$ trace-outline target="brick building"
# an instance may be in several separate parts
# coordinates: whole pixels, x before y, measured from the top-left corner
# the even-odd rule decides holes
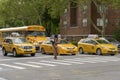
[[[95,25],[100,29],[102,28],[102,24],[103,26],[101,15],[100,17],[101,6],[98,7],[97,3],[95,2],[91,2],[90,4],[86,5],[85,5],[82,7],[76,7],[75,4],[71,3],[69,9],[65,9],[64,15],[62,17],[61,15],[60,24],[60,34],[64,37],[66,37],[71,40],[78,40],[82,37],[86,37],[89,34],[97,34],[101,35],[101,33],[96,30],[94,26]],[[114,30],[115,29],[119,27],[120,27],[120,9],[113,9],[110,5],[106,10],[106,14],[107,14],[105,22],[106,22],[105,32],[105,36],[112,36],[112,34]]]

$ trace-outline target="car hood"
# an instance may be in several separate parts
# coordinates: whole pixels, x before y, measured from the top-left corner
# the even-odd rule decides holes
[[[21,46],[35,46],[33,44],[27,43],[23,43],[21,44],[16,44],[14,45]]]
[[[72,48],[76,46],[72,44],[71,44],[58,44],[58,46],[63,47]]]
[[[101,44],[99,45],[104,46],[110,48],[116,48],[116,46],[112,44]]]

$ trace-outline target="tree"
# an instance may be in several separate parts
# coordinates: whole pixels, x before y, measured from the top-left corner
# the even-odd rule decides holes
[[[95,29],[99,31],[103,36],[105,32],[106,23],[105,25],[107,7],[112,4],[113,5],[119,7],[120,1],[120,0],[13,0],[0,0],[0,26],[10,27],[11,26],[17,26],[32,25],[36,24],[43,25],[46,27],[48,35],[49,34],[52,32],[52,34],[55,33],[59,33],[58,29],[59,29],[60,16],[63,15],[65,9],[67,9],[70,5],[71,2],[73,2],[77,4],[76,8],[77,7],[83,7],[84,4],[89,4],[93,1],[96,5],[98,8],[100,4],[101,6],[101,12],[100,14],[103,19],[103,24],[102,29],[100,29],[91,21],[91,22],[94,26]],[[95,1],[96,1],[98,2],[96,3]]]
[[[52,4],[51,0],[11,0],[13,1],[9,0],[3,0],[1,1],[0,2],[0,22],[1,26],[8,27],[20,26],[29,25],[42,25],[46,27],[47,31],[48,34],[52,32],[53,33],[57,33],[55,32],[60,33],[58,32],[59,22],[59,17],[54,17],[54,18],[50,15],[53,15],[48,12],[49,10],[50,8],[51,10],[51,4]]]
[[[120,6],[120,0],[59,0],[55,1],[56,0],[50,0],[55,2],[53,4],[50,9],[50,14],[53,16],[62,15],[64,12],[65,8],[68,8],[69,7],[71,2],[73,2],[77,4],[76,8],[77,7],[82,7],[86,4],[91,4],[91,2],[95,2],[94,3],[99,10],[100,12],[100,17],[101,15],[103,26],[102,24],[102,29],[98,28],[94,22],[93,23],[92,19],[90,19],[91,23],[96,30],[101,33],[102,36],[106,35],[105,34],[105,29],[107,25],[106,23],[107,17],[108,9],[112,4],[112,7],[117,8],[119,8]]]

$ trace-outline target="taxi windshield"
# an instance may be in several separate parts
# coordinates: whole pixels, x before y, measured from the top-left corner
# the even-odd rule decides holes
[[[15,38],[14,40],[13,38],[13,43],[17,44],[26,43],[27,43],[27,40],[24,38]]]
[[[110,43],[105,40],[96,40],[98,43],[103,44],[108,44]]]
[[[60,44],[68,44],[71,43],[66,40],[60,40]]]
[[[106,39],[110,42],[114,42],[118,43],[118,41],[116,39],[112,38],[111,38]]]

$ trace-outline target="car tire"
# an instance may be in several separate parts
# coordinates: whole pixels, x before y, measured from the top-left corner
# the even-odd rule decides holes
[[[77,54],[73,54],[71,55],[75,55]]]
[[[7,56],[7,53],[4,47],[2,50],[3,56]]]
[[[15,49],[13,49],[13,56],[15,57],[19,56],[18,55]]]
[[[109,55],[114,56],[116,54],[111,54]]]
[[[101,49],[97,49],[96,52],[97,55],[102,55]]]
[[[41,53],[44,54],[45,54],[45,50],[42,48],[41,49]]]
[[[84,54],[83,49],[84,48],[79,48],[79,54]]]
[[[35,53],[32,53],[31,56],[35,56]]]

